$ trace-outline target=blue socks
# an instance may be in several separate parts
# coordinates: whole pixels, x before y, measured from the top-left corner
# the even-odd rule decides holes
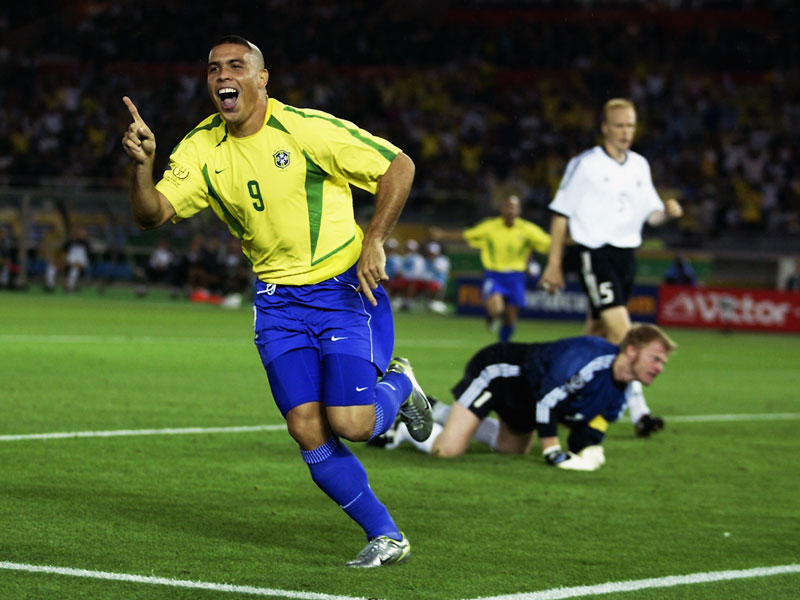
[[[348,448],[333,435],[325,444],[311,451],[301,451],[303,459],[308,465],[313,481],[355,521],[363,528],[369,540],[381,535],[400,540],[402,536],[386,508],[377,498],[369,486],[366,472],[361,464]],[[389,425],[394,421],[392,416]]]
[[[506,325],[505,324],[501,326],[499,333],[499,340],[501,343],[505,343],[509,342],[514,330],[514,326]]]
[[[366,471],[347,446],[334,435],[325,444],[311,451],[300,450],[304,461],[308,465],[313,481],[355,521],[363,528],[369,540],[382,535],[398,540],[403,537],[386,508],[377,498],[369,485]],[[372,437],[382,434],[394,423],[400,406],[412,392],[412,385],[410,379],[401,373],[388,372],[375,387],[375,407],[376,421]]]
[[[376,422],[371,439],[385,432],[394,422],[400,406],[412,392],[412,384],[408,377],[400,373],[388,372],[375,387],[375,404]]]

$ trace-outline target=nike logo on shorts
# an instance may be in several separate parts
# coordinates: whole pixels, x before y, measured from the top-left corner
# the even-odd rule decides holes
[[[331,336],[330,340],[333,341],[333,342],[342,340],[347,339],[347,337],[343,337]]]
[[[364,391],[369,388],[367,386],[363,387],[360,387],[356,386],[356,392],[360,392]]]

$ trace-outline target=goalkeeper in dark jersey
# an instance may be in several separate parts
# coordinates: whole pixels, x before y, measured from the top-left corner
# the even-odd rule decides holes
[[[455,400],[451,406],[438,402],[434,407],[435,426],[431,437],[423,442],[413,442],[420,450],[443,457],[456,457],[464,453],[473,438],[488,444],[498,452],[524,454],[531,451],[534,431],[538,433],[544,458],[547,463],[562,469],[592,471],[606,462],[601,444],[610,423],[616,421],[625,410],[631,383],[636,380],[647,386],[662,372],[669,356],[677,347],[667,334],[655,325],[641,324],[633,327],[618,346],[596,336],[584,336],[543,343],[527,343],[493,344],[478,351],[467,364],[463,377],[451,390]],[[391,449],[411,439],[404,425],[399,423],[382,438],[386,448]],[[566,451],[561,448],[557,431],[559,422],[570,429]],[[488,417],[493,410],[499,418]]]

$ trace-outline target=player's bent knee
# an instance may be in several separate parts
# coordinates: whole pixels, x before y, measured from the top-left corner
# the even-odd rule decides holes
[[[324,444],[330,438],[331,432],[326,429],[322,429],[310,422],[306,422],[298,421],[294,423],[287,421],[288,430],[291,436],[303,450],[312,450]]]
[[[287,427],[290,434],[303,450],[312,450],[324,444],[330,437],[331,433],[324,416],[318,403],[306,403],[297,406],[286,414]]]
[[[432,455],[442,458],[455,458],[463,455],[466,450],[468,443],[466,444],[457,441],[449,440],[441,434],[434,443],[431,452]]]
[[[434,445],[433,449],[431,454],[438,457],[443,458],[455,458],[459,457],[463,455],[464,451],[460,449],[452,448],[445,446],[440,446]]]
[[[371,404],[362,406],[340,407],[329,407],[328,411],[328,418],[332,431],[338,436],[353,442],[365,441],[369,440],[372,435],[375,425],[374,408]]]

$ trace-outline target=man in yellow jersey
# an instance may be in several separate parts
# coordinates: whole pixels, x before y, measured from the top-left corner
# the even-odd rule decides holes
[[[227,35],[212,47],[208,60],[207,87],[217,111],[185,136],[171,153],[169,168],[157,184],[152,183],[156,139],[129,98],[123,98],[133,120],[123,137],[123,147],[133,160],[131,203],[135,221],[144,229],[179,221],[209,206],[238,240],[257,277],[255,341],[269,380],[272,393],[315,483],[364,529],[369,543],[348,566],[375,567],[406,561],[411,545],[369,486],[365,469],[339,438],[363,442],[384,432],[398,415],[420,441],[428,438],[432,427],[431,407],[405,358],[391,359],[394,337],[390,303],[380,283],[387,279],[383,246],[396,223],[410,191],[415,170],[413,162],[397,147],[349,122],[317,110],[292,108],[267,95],[268,74],[261,51],[243,37]],[[376,212],[365,234],[355,222],[350,184],[376,194]]]
[[[530,256],[532,252],[546,253],[550,246],[550,236],[535,224],[520,217],[521,209],[519,196],[509,195],[502,203],[499,217],[489,218],[466,230],[460,235],[470,246],[480,249],[480,257],[484,272],[482,293],[487,313],[487,323],[493,330],[499,325],[499,340],[504,343],[509,341],[514,331],[520,310],[525,305],[525,280]],[[449,237],[435,227],[431,233],[436,238]]]

